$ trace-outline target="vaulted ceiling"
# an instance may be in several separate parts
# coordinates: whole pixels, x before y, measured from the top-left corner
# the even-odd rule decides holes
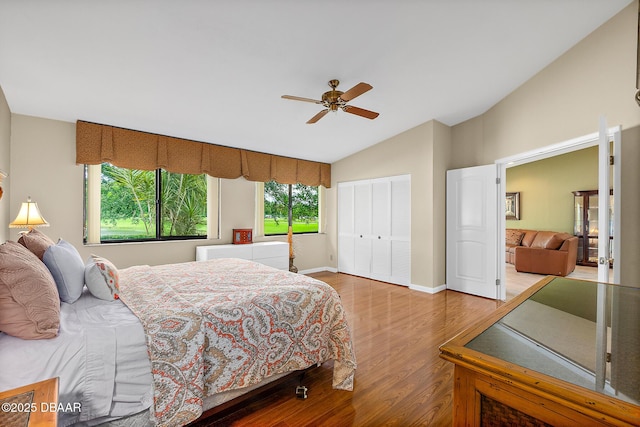
[[[632,0],[304,0],[143,0],[57,0],[0,0],[0,83],[12,112],[72,122],[79,119],[150,132],[330,163],[434,118],[450,126],[481,114],[629,4]],[[283,94],[319,99],[331,79],[340,79],[339,89],[345,91],[363,80],[374,87],[349,103],[381,114],[374,121],[339,111],[311,124],[305,123],[324,107],[315,104],[281,99]]]

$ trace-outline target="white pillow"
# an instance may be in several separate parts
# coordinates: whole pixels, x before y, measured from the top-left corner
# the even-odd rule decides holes
[[[84,267],[84,280],[91,294],[97,298],[104,300],[112,300],[119,299],[119,277],[117,268],[107,259],[92,254]]]
[[[73,303],[81,296],[84,285],[84,263],[80,255],[75,247],[66,241],[59,239],[58,243],[47,248],[43,255],[42,260],[49,270],[55,281],[61,301],[69,303]]]

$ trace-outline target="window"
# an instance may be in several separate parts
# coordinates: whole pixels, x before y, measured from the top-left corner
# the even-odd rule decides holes
[[[288,234],[288,217],[289,207],[291,204],[292,218],[292,227],[293,233],[317,233],[319,228],[318,187],[299,184],[292,185],[288,184],[281,184],[271,181],[264,184],[264,235]]]
[[[207,222],[208,193],[207,176],[172,173],[159,169],[152,171],[125,169],[106,163],[101,165],[87,167],[86,186],[85,242],[89,243],[206,238],[208,233]],[[99,237],[95,230],[99,228]],[[95,168],[91,174],[90,168]]]

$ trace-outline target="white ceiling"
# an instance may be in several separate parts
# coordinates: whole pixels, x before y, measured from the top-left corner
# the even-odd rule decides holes
[[[72,122],[77,119],[317,161],[332,162],[434,118],[450,126],[481,114],[631,2],[627,0],[264,0],[145,0],[56,0],[0,0],[0,83],[12,112]],[[330,79],[339,78],[343,92],[363,80],[374,88],[349,103],[381,114],[376,120],[370,120],[339,111],[310,126],[304,123],[323,108],[316,104],[280,99],[283,94],[319,99]]]

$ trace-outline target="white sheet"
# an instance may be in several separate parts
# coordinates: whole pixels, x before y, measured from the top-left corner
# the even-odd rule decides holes
[[[86,289],[80,299],[73,304],[61,303],[61,325],[58,337],[48,340],[23,340],[0,333],[0,390],[6,390],[54,377],[59,377],[59,402],[71,408],[80,404],[81,411],[74,410],[58,414],[58,424],[63,427],[79,422],[83,425],[91,425],[114,418],[136,413],[150,407],[153,402],[152,379],[143,328],[136,316],[120,301],[105,301],[95,298]]]

